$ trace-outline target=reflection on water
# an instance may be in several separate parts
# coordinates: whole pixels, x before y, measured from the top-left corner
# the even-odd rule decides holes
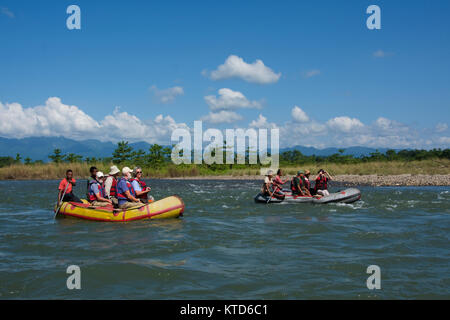
[[[52,208],[55,202],[57,181],[0,181],[0,298],[66,298],[205,299],[225,298],[261,299],[344,298],[354,299],[393,298],[450,298],[450,281],[448,276],[450,257],[448,248],[450,227],[449,214],[450,189],[446,187],[361,188],[363,196],[361,201],[351,204],[314,205],[310,204],[254,204],[253,197],[259,188],[260,182],[246,181],[161,181],[151,181],[153,196],[158,199],[173,194],[179,194],[187,204],[185,215],[182,219],[142,221],[121,224],[92,222],[73,219],[53,219]],[[372,264],[380,265],[382,275],[382,291],[369,291],[366,286],[366,267]],[[82,272],[82,290],[76,291],[66,289],[66,267],[72,264],[80,265]],[[84,182],[80,182],[74,191],[79,195],[83,194]]]

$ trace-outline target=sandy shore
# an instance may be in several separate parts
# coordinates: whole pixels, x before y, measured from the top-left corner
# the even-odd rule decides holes
[[[400,175],[387,175],[383,176],[377,175],[340,175],[334,176],[334,181],[349,185],[390,186],[450,186],[450,175],[419,175],[404,174]],[[164,179],[183,180],[262,180],[263,176],[247,176],[208,176],[188,177],[166,178]]]

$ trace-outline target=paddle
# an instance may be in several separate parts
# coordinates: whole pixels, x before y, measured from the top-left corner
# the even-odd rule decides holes
[[[70,183],[69,180],[65,188],[64,192],[62,196],[58,201],[58,207],[56,211],[55,212],[54,218],[56,218],[57,215],[62,205],[61,203],[65,195],[67,190]]]
[[[266,203],[267,205],[269,203],[273,196],[273,195],[277,190],[278,188],[279,190],[279,186],[278,185],[272,193],[272,196],[270,196]]]

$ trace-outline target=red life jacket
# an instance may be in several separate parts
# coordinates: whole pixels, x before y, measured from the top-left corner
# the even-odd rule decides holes
[[[124,179],[125,178],[120,178],[118,182],[117,182],[118,184],[121,180],[125,180],[128,188],[128,190],[133,197],[136,197],[136,193],[134,189],[129,181]],[[123,190],[124,193],[119,193],[118,191],[120,190],[116,190],[117,198],[120,200],[127,200],[128,202],[128,199],[125,194],[125,191],[127,190]]]
[[[141,188],[141,191],[144,191],[147,187],[146,183],[142,180],[138,180],[137,178],[132,178],[134,179],[130,179],[131,182],[136,181],[138,182]],[[147,199],[147,194],[142,194],[136,197],[140,198]]]
[[[112,182],[110,190],[110,192],[109,196],[112,197],[116,197],[117,195],[117,182],[116,177],[115,179],[112,175],[111,178],[112,176]],[[105,190],[105,185],[106,179],[105,180],[103,183],[103,187]]]
[[[291,180],[291,184],[290,185],[292,193],[296,193],[296,194],[300,193],[300,190],[299,190],[294,182],[294,178],[295,178],[297,177],[293,177]],[[303,182],[304,181],[300,178],[298,178],[299,180],[299,187],[302,188]]]
[[[306,179],[306,177],[303,181],[305,185],[305,187],[308,191],[310,188],[310,183],[309,179]]]
[[[94,180],[93,180],[89,182],[89,191],[88,193],[89,197],[89,201],[96,201],[97,199],[97,198],[91,187],[92,187],[93,184],[97,184],[99,191],[100,196],[102,197],[106,196],[104,194],[104,190],[102,186],[98,181]]]
[[[327,183],[328,179],[324,176],[316,178],[315,187],[314,189],[317,191],[318,190],[327,190]]]

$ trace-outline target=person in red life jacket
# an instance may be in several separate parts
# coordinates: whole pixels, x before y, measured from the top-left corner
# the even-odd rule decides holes
[[[96,175],[98,171],[98,170],[95,166],[91,166],[90,169],[90,178],[89,176],[87,180],[86,191],[86,197],[89,198],[89,194],[90,182],[94,180],[96,180]]]
[[[118,206],[117,191],[117,177],[120,172],[121,171],[117,168],[118,167],[114,165],[110,167],[110,171],[108,175],[104,181],[103,185],[105,193],[105,197],[111,200],[114,206],[116,207]]]
[[[291,181],[291,190],[293,195],[306,196],[311,196],[310,192],[309,191],[306,187],[307,184],[304,178],[304,171],[300,169],[297,173],[297,176],[293,177]]]
[[[61,181],[58,188],[59,192],[58,193],[58,206],[60,203],[60,201],[67,202],[73,202],[82,203],[82,202],[78,197],[74,195],[73,190],[73,186],[77,185],[76,184],[76,181],[73,177],[73,172],[70,168],[66,172],[66,177],[63,179]],[[64,197],[61,199],[63,195],[64,193]]]
[[[137,197],[140,201],[144,203],[148,203],[148,194],[151,190],[151,188],[150,187],[146,185],[145,181],[142,180],[142,177],[143,173],[141,168],[139,167],[135,167],[133,171],[134,171],[134,178],[129,180],[131,183],[136,193]]]
[[[273,183],[273,171],[269,169],[264,180],[263,187],[262,185],[261,191],[264,196],[273,197],[280,199],[284,199],[285,195],[280,190],[280,188]]]
[[[124,209],[129,208],[133,208],[139,205],[140,202],[130,181],[131,177],[132,170],[128,167],[124,167],[122,170],[122,177],[118,180],[117,185],[117,192],[118,204],[119,208]]]
[[[90,180],[89,193],[89,199],[88,199],[92,206],[107,206],[112,204],[112,201],[106,198],[102,184],[104,178],[104,174],[100,171],[99,170],[96,174],[96,179],[91,181]]]
[[[330,174],[326,171],[322,169],[321,168],[318,172],[318,176],[316,177],[314,191],[315,189],[316,194],[318,194],[324,196],[328,196],[330,195],[328,191],[328,181],[332,180],[332,178]]]
[[[310,175],[310,171],[308,170],[306,170],[304,176],[305,187],[309,192],[312,197],[315,193],[314,190],[315,189],[311,187]]]

